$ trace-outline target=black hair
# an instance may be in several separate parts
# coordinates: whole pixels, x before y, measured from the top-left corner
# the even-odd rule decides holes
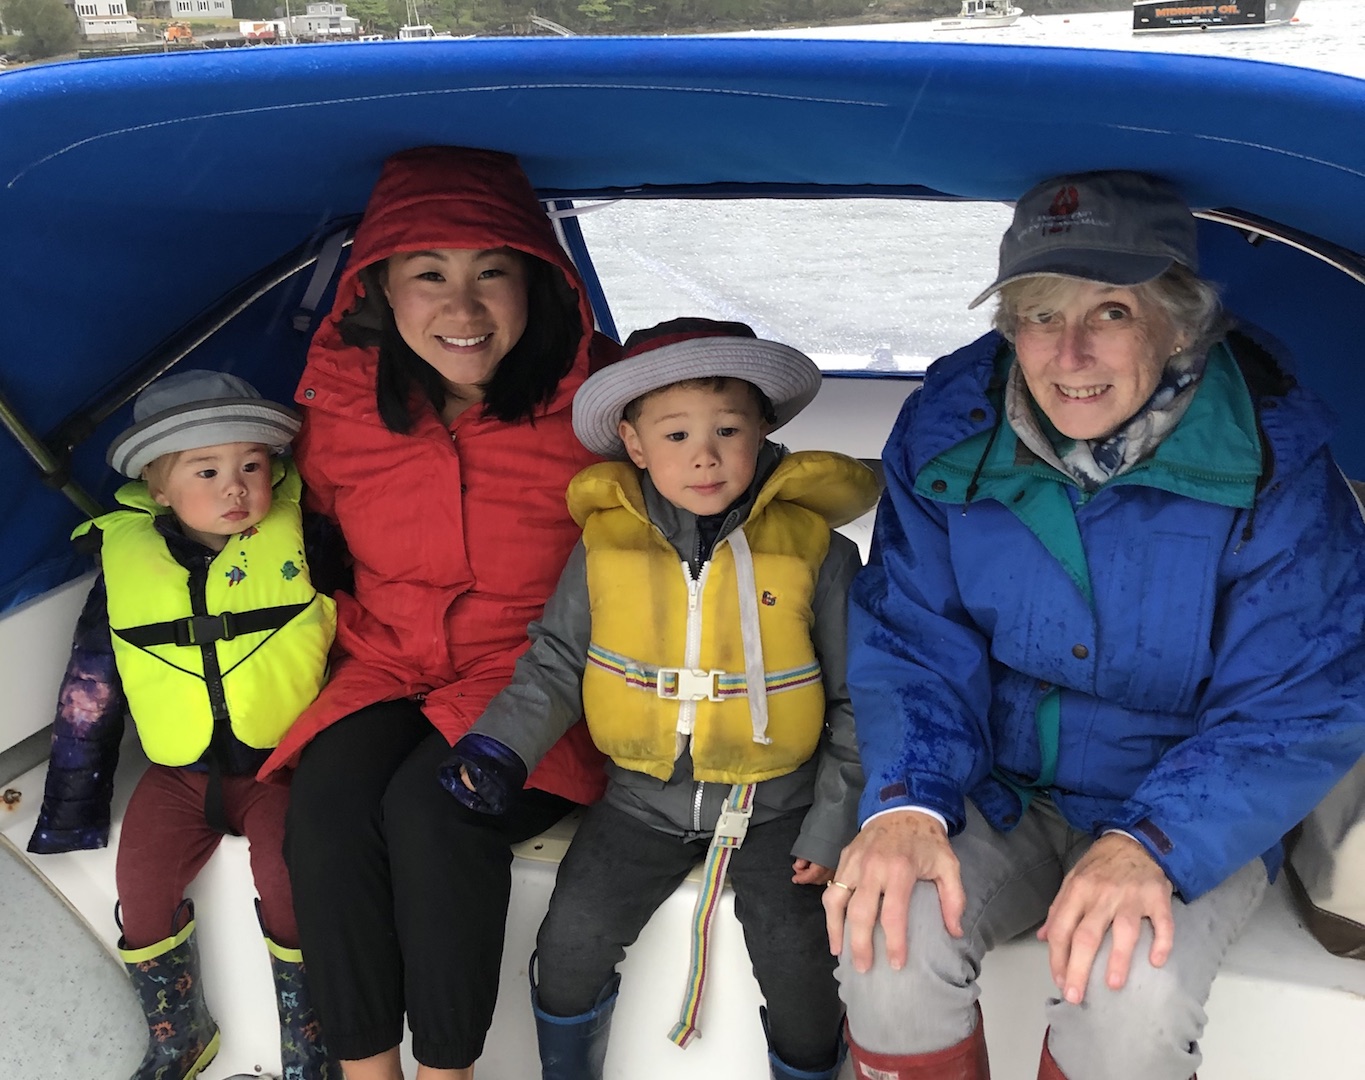
[[[651,390],[628,402],[624,408],[622,418],[633,425],[637,423],[644,404],[651,397],[677,387],[703,389],[718,393],[724,392],[734,382],[748,387],[762,421],[773,426],[777,419],[775,409],[770,399],[756,384],[735,376],[719,375],[680,380]]]
[[[485,413],[506,423],[532,419],[536,409],[551,401],[560,381],[572,367],[583,333],[577,296],[560,269],[539,258],[517,251],[526,271],[528,301],[526,328],[483,387]],[[347,345],[378,348],[379,356],[376,389],[377,408],[386,427],[397,433],[409,433],[415,420],[410,407],[414,388],[440,413],[450,393],[439,373],[417,355],[401,336],[383,290],[383,261],[362,268],[358,273],[366,293],[337,325],[341,338]]]

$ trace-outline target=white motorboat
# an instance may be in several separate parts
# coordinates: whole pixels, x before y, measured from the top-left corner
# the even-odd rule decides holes
[[[937,289],[969,240],[972,280],[988,280],[1009,200],[1056,171],[1135,167],[1175,178],[1200,217],[1201,271],[1219,283],[1229,309],[1253,316],[1300,358],[1299,376],[1344,415],[1333,449],[1348,475],[1365,478],[1365,379],[1358,358],[1365,257],[1365,140],[1365,79],[1238,59],[999,46],[979,43],[592,37],[470,40],[459,49],[247,49],[29,66],[0,72],[0,219],[5,222],[4,294],[17,314],[0,324],[0,832],[0,1020],[0,1075],[9,1080],[123,1080],[137,1063],[147,1032],[110,945],[115,939],[113,849],[31,857],[23,853],[42,797],[54,700],[92,568],[66,542],[74,525],[107,505],[116,482],[103,457],[140,385],[176,365],[230,368],[279,401],[291,400],[313,326],[383,158],[415,144],[482,145],[518,154],[588,284],[600,328],[610,335],[681,313],[739,317],[813,352],[848,357],[879,351],[880,368],[848,377],[829,372],[818,400],[782,432],[791,448],[828,448],[875,460],[917,372],[896,358],[936,356],[984,329],[955,282],[943,316],[910,293],[917,277]],[[1365,1056],[1365,964],[1330,956],[1304,929],[1281,881],[1227,957],[1208,1004],[1200,1080],[1359,1080]],[[609,1079],[768,1078],[757,991],[728,891],[718,920],[701,1037],[684,1052],[666,1040],[681,1000],[695,883],[683,884],[628,951],[606,1070]],[[267,958],[255,923],[246,841],[228,837],[194,886],[208,998],[223,1031],[222,1050],[200,1080],[279,1071],[278,1038]],[[499,1004],[478,1080],[522,1080],[539,1074],[525,968],[566,838],[562,828],[518,849]],[[996,1080],[1033,1078],[1049,982],[1044,945],[1030,939],[1004,945],[984,962],[982,1004]],[[130,736],[115,780],[113,840],[144,759]],[[685,279],[665,257],[670,236],[704,268]],[[650,258],[671,288],[643,297],[637,287]],[[747,255],[745,270],[712,278],[721,251]],[[773,304],[805,288],[790,314]],[[868,522],[848,528],[866,549]]]
[[[417,0],[407,0],[407,22],[398,29],[397,40],[404,41],[420,41],[442,39],[450,39],[454,36],[448,31],[437,31],[431,23],[418,23]]]
[[[933,29],[942,31],[957,30],[1001,28],[1013,25],[1023,14],[1022,8],[1012,5],[1009,0],[963,0],[958,16],[933,20]]]

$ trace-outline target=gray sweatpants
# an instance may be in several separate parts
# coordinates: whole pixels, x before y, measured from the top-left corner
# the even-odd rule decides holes
[[[1035,800],[1018,827],[1008,835],[997,832],[970,803],[966,827],[951,843],[960,863],[966,899],[962,939],[953,939],[944,928],[935,885],[921,881],[912,892],[909,916],[909,950],[905,968],[894,972],[886,961],[883,931],[876,930],[874,967],[863,975],[854,970],[847,946],[836,971],[854,1042],[873,1052],[916,1055],[959,1043],[972,1032],[981,960],[989,950],[1041,924],[1067,873],[1094,841],[1090,835],[1071,828],[1048,800]],[[1175,933],[1172,954],[1160,969],[1148,964],[1153,930],[1145,921],[1124,988],[1112,991],[1103,982],[1110,948],[1108,939],[1097,955],[1083,1002],[1077,1006],[1052,997],[1046,1007],[1051,1054],[1070,1080],[1189,1080],[1202,1060],[1197,1043],[1206,1022],[1204,1005],[1225,952],[1260,903],[1268,882],[1259,858],[1192,903],[1172,899]]]

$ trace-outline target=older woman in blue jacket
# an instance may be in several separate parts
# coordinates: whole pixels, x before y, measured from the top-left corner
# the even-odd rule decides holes
[[[858,838],[846,849],[825,901],[858,1076],[889,1080],[968,1080],[989,1075],[975,976],[988,949],[1040,924],[1058,997],[1049,1001],[1039,1077],[1078,1080],[1187,1080],[1199,1064],[1205,1001],[1225,950],[1253,912],[1281,861],[1280,841],[1365,751],[1365,523],[1327,445],[1334,424],[1323,404],[1295,382],[1274,347],[1223,318],[1215,291],[1198,277],[1194,218],[1170,186],[1140,173],[1106,172],[1050,179],[1024,195],[1001,245],[1000,276],[974,304],[999,293],[995,332],[934,364],[903,410],[884,453],[887,484],[870,559],[851,592],[849,678],[867,779]]]

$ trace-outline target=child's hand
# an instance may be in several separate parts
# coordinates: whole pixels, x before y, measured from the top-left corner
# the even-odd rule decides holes
[[[460,765],[459,774],[462,782],[467,789],[472,792],[476,792],[477,790],[468,773],[466,766]]]
[[[795,884],[825,884],[834,879],[834,870],[801,858],[796,858],[793,863],[794,874],[792,880]]]

